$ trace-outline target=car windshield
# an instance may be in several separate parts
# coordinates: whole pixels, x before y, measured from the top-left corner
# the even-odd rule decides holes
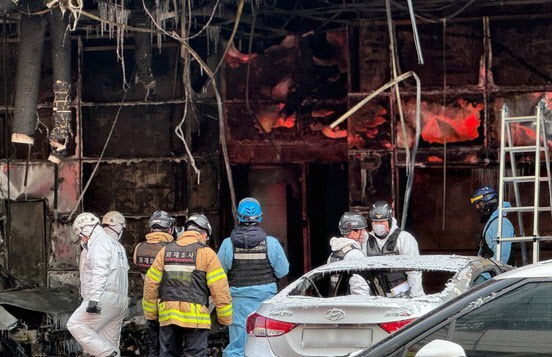
[[[402,294],[393,294],[388,280],[398,276],[403,276],[406,281],[406,270],[394,269],[360,270],[361,269],[328,273],[330,272],[322,272],[303,276],[295,288],[290,291],[289,296],[308,296],[325,298],[350,295],[349,281],[353,275],[357,275],[363,278],[369,283],[371,296],[385,296],[389,297],[398,296],[402,296]],[[424,290],[427,294],[433,294],[438,293],[444,290],[448,281],[454,276],[455,272],[430,270],[432,271],[422,271],[422,278]]]

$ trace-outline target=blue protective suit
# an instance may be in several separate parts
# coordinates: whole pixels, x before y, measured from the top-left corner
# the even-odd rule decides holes
[[[493,212],[491,216],[487,222],[483,231],[485,234],[485,240],[489,248],[493,250],[494,254],[492,258],[496,259],[496,239],[498,228],[498,209]],[[514,229],[512,224],[506,217],[507,213],[503,211],[503,217],[502,238],[509,238],[514,236]],[[504,263],[508,262],[511,252],[511,242],[502,242],[501,245],[501,257],[500,261]],[[512,206],[509,202],[504,202],[503,207],[507,208]],[[481,248],[478,254],[479,256],[481,253]]]
[[[230,293],[232,297],[233,313],[233,322],[229,327],[230,342],[223,352],[223,357],[240,357],[244,356],[244,351],[247,335],[245,325],[248,316],[259,308],[262,302],[274,296],[277,292],[277,286],[275,282],[270,284],[241,287],[236,287],[230,286]],[[281,278],[287,275],[289,271],[289,263],[282,247],[278,240],[272,236],[267,236],[267,253],[268,259],[274,271],[275,278]],[[223,242],[218,252],[218,257],[221,263],[222,267],[226,273],[231,269],[233,261],[233,244],[231,238],[226,238]]]

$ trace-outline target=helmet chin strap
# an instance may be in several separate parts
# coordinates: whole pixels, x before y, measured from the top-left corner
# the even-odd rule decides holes
[[[99,224],[100,223],[96,223],[92,228],[88,236],[85,235],[81,232],[73,242],[74,245],[80,241],[81,246],[86,249],[87,249],[87,243],[90,238],[91,238],[92,234],[96,228]],[[86,242],[81,241],[83,240],[81,239],[86,238]]]
[[[107,225],[102,228],[107,228],[113,232],[115,233],[116,237],[114,237],[108,232],[106,232],[106,233],[114,238],[114,239],[119,240],[121,236],[121,234],[123,230],[122,227],[120,231],[115,230],[111,225]]]

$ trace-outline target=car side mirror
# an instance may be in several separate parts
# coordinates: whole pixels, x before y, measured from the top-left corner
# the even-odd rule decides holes
[[[429,343],[423,347],[416,353],[415,357],[466,357],[466,354],[463,348],[459,345],[455,343],[449,341],[436,339]]]

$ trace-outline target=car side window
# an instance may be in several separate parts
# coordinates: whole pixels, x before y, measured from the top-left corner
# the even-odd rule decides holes
[[[497,355],[504,356],[540,356],[549,355],[552,350],[552,340],[549,335],[552,328],[552,282],[547,282],[525,284],[477,307],[473,310],[457,319],[452,332],[452,341],[461,345],[470,357]]]
[[[469,357],[500,356],[525,356],[549,356],[552,349],[552,340],[549,335],[552,328],[552,282],[539,282],[526,284],[503,294],[495,298],[483,298],[471,303],[472,310],[458,317],[448,325],[435,331],[407,346],[403,356],[412,355],[428,343],[436,339],[449,340],[462,346]]]
[[[449,329],[450,324],[448,324],[443,327],[439,328],[435,331],[416,341],[414,344],[407,345],[407,347],[400,356],[402,357],[409,356],[413,356],[424,346],[430,342],[437,339],[447,340]]]

